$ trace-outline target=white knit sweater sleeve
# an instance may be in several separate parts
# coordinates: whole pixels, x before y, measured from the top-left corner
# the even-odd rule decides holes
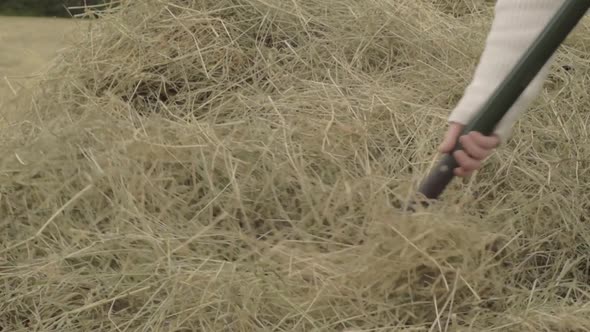
[[[524,54],[561,6],[565,0],[497,0],[494,19],[486,40],[486,44],[471,82],[465,90],[463,96],[450,115],[449,121],[464,124],[470,121],[483,105]],[[506,141],[511,133],[513,125],[540,93],[548,73],[553,57],[543,68],[515,103],[495,129],[495,133],[499,136],[502,142]]]

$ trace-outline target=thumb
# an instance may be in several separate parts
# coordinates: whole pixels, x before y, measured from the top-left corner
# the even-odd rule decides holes
[[[439,147],[439,152],[444,153],[449,153],[455,145],[460,134],[464,126],[461,124],[453,122],[451,123],[443,140]]]

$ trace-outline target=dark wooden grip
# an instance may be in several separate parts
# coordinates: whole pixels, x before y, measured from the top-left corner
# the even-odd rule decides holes
[[[450,154],[446,154],[431,171],[419,187],[419,192],[429,199],[437,199],[442,193],[455,176],[453,170],[459,166],[454,157]]]

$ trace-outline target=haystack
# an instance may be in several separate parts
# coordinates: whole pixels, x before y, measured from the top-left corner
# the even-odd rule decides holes
[[[411,215],[401,212],[418,182],[436,159],[435,149],[445,129],[445,120],[466,86],[480,54],[494,7],[485,1],[295,0],[126,0],[97,14],[100,18],[80,27],[80,34],[29,98],[21,100],[15,109],[2,111],[9,121],[0,132],[0,208],[2,236],[0,247],[0,331],[585,331],[590,329],[590,269],[589,104],[588,27],[582,25],[562,50],[544,94],[515,129],[515,136],[471,180],[454,182],[440,203]]]

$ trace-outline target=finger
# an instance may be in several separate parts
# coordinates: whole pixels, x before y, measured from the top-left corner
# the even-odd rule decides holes
[[[478,132],[470,132],[468,135],[473,139],[476,144],[485,149],[491,150],[496,148],[499,145],[500,141],[499,137],[496,135],[486,136]]]
[[[439,147],[439,151],[442,153],[449,153],[455,145],[458,137],[461,132],[463,125],[456,123],[451,123],[448,129],[444,139],[442,143],[441,143]]]
[[[460,137],[460,142],[463,148],[467,153],[469,155],[475,159],[482,160],[486,158],[490,154],[490,150],[481,147],[478,144],[472,136],[473,135],[465,135]]]
[[[460,167],[454,169],[454,174],[459,177],[466,177],[470,176],[473,172],[474,171],[468,171]]]
[[[462,150],[457,150],[453,155],[455,158],[458,164],[466,171],[472,171],[476,170],[481,166],[481,162],[472,158],[468,156],[466,152]]]

